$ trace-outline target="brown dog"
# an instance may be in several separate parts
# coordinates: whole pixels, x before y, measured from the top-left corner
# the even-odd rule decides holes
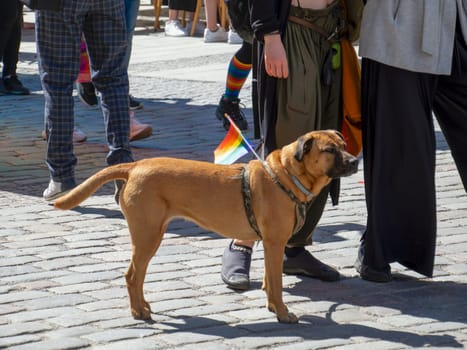
[[[296,223],[296,206],[310,201],[334,178],[351,175],[357,171],[358,160],[345,151],[345,144],[340,134],[333,130],[309,132],[296,141],[270,154],[264,162],[253,160],[247,164],[219,165],[206,162],[168,158],[153,158],[107,167],[94,175],[55,202],[55,208],[70,209],[78,205],[105,183],[117,179],[127,181],[120,194],[120,206],[128,224],[133,248],[131,261],[126,276],[132,314],[135,318],[150,319],[151,310],[143,295],[143,284],[148,264],[156,252],[169,222],[175,217],[184,218],[223,236],[245,240],[257,240],[260,234],[263,241],[265,262],[263,288],[267,294],[269,310],[275,312],[280,322],[294,323],[299,321],[294,314],[289,312],[282,298],[282,269],[284,248],[291,235]],[[248,206],[245,199],[243,168],[248,168],[249,187],[251,195]],[[246,206],[250,207],[259,233],[252,228],[251,215],[247,215]]]

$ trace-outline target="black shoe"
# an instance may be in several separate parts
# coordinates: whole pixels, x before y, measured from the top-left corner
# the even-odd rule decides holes
[[[4,86],[7,91],[8,94],[19,95],[29,95],[30,93],[29,89],[28,89],[22,85],[22,84],[17,77],[18,76],[11,76],[3,79]]]
[[[129,95],[129,109],[132,110],[138,110],[143,108],[143,103],[141,101],[137,100],[131,95]]]
[[[248,130],[248,123],[246,118],[244,114],[240,109],[240,99],[236,98],[232,99],[222,96],[220,100],[219,104],[216,110],[216,117],[223,122],[223,125],[226,130],[228,130],[230,126],[230,123],[227,118],[224,117],[225,114],[229,115],[238,128],[243,131]]]
[[[92,107],[97,105],[98,104],[98,100],[96,94],[95,88],[92,82],[86,82],[84,83],[77,83],[78,96],[81,101],[82,102],[88,106]]]
[[[222,264],[221,277],[223,281],[229,288],[237,290],[246,290],[250,288],[249,274],[251,262],[252,249],[247,247],[235,245],[232,240],[226,249],[225,249],[222,260]]]
[[[364,242],[362,241],[358,250],[358,255],[354,265],[357,271],[360,275],[362,279],[373,282],[381,282],[379,283],[390,282],[392,279],[391,270],[388,264],[383,270],[377,270],[368,266],[368,265],[363,264],[364,252],[365,249]]]
[[[284,274],[297,275],[304,275],[309,277],[316,278],[321,280],[330,282],[339,280],[340,276],[339,272],[332,267],[323,263],[317,259],[310,253],[304,248],[295,256],[291,257],[286,254],[284,255],[283,270]]]

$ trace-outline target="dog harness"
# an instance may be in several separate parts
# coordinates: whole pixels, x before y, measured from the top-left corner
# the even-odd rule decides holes
[[[312,199],[308,202],[302,202],[295,196],[293,192],[285,187],[279,180],[267,163],[263,161],[263,166],[273,181],[280,189],[286,193],[291,200],[295,202],[295,225],[292,234],[297,233],[302,227],[304,223],[308,206],[315,196],[309,191],[294,177],[292,177],[293,181],[304,194]],[[250,173],[248,164],[241,169],[242,184],[241,189],[246,213],[249,223],[260,239],[263,239],[257,223],[252,207],[252,197],[250,181]]]

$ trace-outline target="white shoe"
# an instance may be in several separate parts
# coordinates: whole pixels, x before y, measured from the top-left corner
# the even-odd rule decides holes
[[[186,36],[188,35],[188,31],[184,28],[182,26],[179,20],[168,20],[165,24],[165,34],[166,36],[175,37],[181,37]]]
[[[204,33],[205,28],[206,28],[204,24],[198,21],[195,29],[194,35],[203,35]],[[191,34],[192,27],[193,25],[193,21],[187,21],[186,27],[187,29],[187,33],[190,34]]]
[[[227,41],[227,37],[228,35],[226,31],[217,24],[217,28],[219,28],[215,31],[211,31],[208,27],[204,31],[204,42],[206,43],[221,42],[225,42]]]
[[[64,195],[71,190],[76,186],[75,181],[73,180],[66,184],[65,183],[57,182],[52,179],[51,179],[47,188],[44,190],[43,195],[44,200],[49,201],[51,201],[60,197]]]
[[[243,39],[239,36],[237,32],[232,29],[230,29],[228,33],[228,43],[231,44],[241,44],[243,43]]]

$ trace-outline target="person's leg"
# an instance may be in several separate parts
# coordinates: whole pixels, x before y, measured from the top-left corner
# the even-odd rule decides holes
[[[17,20],[17,1],[0,1],[0,6],[0,57],[3,63],[3,75],[5,75],[5,69],[9,68],[6,67],[4,62],[5,56],[9,54],[6,49],[10,41],[13,29]]]
[[[23,4],[19,1],[6,1],[14,4],[16,11],[12,14],[14,21],[11,26],[8,38],[3,53],[3,82],[8,93],[18,95],[29,95],[30,91],[25,87],[22,84],[19,80],[16,73],[19,56],[19,51],[21,39],[22,22],[23,24],[22,16]]]
[[[216,109],[216,117],[223,122],[224,127],[227,131],[230,126],[230,122],[223,116],[227,113],[241,130],[248,130],[248,122],[239,105],[240,101],[238,97],[242,87],[247,79],[252,67],[252,45],[244,41],[239,50],[235,53],[230,62],[228,67],[225,91],[221,98],[218,106]]]
[[[140,0],[124,0],[126,30],[127,40],[127,45],[124,62],[126,69],[128,70],[132,49],[132,42],[140,4]],[[130,94],[128,94],[130,114],[130,140],[132,141],[142,139],[148,137],[152,134],[152,127],[148,124],[141,123],[135,116],[135,110],[143,109],[143,102],[137,99]]]
[[[125,6],[125,17],[127,41],[128,45],[127,46],[125,56],[125,63],[126,67],[128,67],[130,60],[132,48],[132,41],[134,32],[136,25],[139,8],[140,4],[140,0],[124,0]]]
[[[218,0],[204,0],[205,6],[206,28],[204,32],[204,42],[222,42],[227,41],[227,32],[222,28],[218,24],[217,14],[218,12]]]
[[[235,53],[230,62],[228,67],[225,91],[223,96],[232,99],[237,99],[239,95],[240,91],[244,84],[248,76],[252,66],[252,45],[247,42],[243,42],[243,43],[239,50]]]
[[[434,112],[442,129],[450,148],[464,186],[467,192],[467,151],[467,114],[467,45],[460,28],[459,23],[457,26],[452,73],[450,76],[441,76],[439,86],[434,103]]]
[[[171,1],[169,1],[169,16],[167,22],[166,20],[164,31],[166,36],[176,37],[180,37],[187,36],[188,34],[187,29],[183,28],[179,20],[179,10],[170,8],[171,4]]]
[[[132,161],[132,157],[129,142],[130,128],[127,66],[125,60],[125,56],[128,43],[124,17],[124,7],[123,3],[107,0],[103,4],[95,5],[86,17],[83,30],[90,57],[93,83],[101,95],[101,105],[103,112],[109,149],[109,153],[106,160],[109,165]]]
[[[206,27],[203,23],[202,24],[198,17],[198,19],[197,23],[193,23],[195,10],[196,8],[197,0],[182,0],[183,4],[183,8],[177,8],[180,10],[185,10],[188,14],[188,19],[186,24],[186,28],[187,33],[191,33],[192,27],[196,25],[196,28],[194,32],[195,35],[203,35]]]
[[[139,8],[140,4],[140,0],[124,0],[126,30],[127,36],[127,43],[128,43],[125,55],[125,64],[128,69],[131,56],[132,48],[132,41],[134,32],[136,25]],[[129,94],[129,106],[130,110],[138,110],[143,108],[143,103],[139,100],[135,99],[132,95]]]
[[[217,21],[217,12],[218,0],[205,0],[204,3],[205,7],[205,11],[206,25],[207,29],[214,32],[218,30]]]
[[[243,113],[240,109],[238,96],[246,80],[251,69],[252,53],[252,45],[245,41],[241,47],[232,58],[229,64],[227,76],[225,92],[220,101],[216,111],[217,118],[224,121],[224,127],[228,130],[230,124],[226,118],[224,118],[224,113],[227,113],[241,130],[245,130],[249,127],[247,121]],[[223,280],[229,287],[234,289],[245,290],[249,288],[249,272],[251,260],[252,249],[255,241],[249,241],[233,240],[225,250],[223,255],[221,276]]]
[[[74,2],[65,2],[61,12],[36,10],[36,41],[41,81],[45,99],[45,129],[47,138],[46,155],[46,162],[50,172],[52,183],[61,184],[56,186],[50,186],[44,193],[44,198],[49,201],[75,185],[74,170],[77,160],[73,152],[72,136],[74,123],[73,106],[73,85],[79,70],[79,61],[81,29],[78,17],[73,8]]]
[[[428,275],[432,273],[436,232],[436,211],[434,173],[435,169],[435,142],[432,112],[432,102],[437,81],[436,76],[411,72],[389,66],[367,59],[363,59],[362,68],[362,108],[363,148],[365,191],[368,214],[366,231],[363,236],[356,267],[362,278],[377,282],[388,282],[391,278],[389,263],[397,261],[418,272]]]

